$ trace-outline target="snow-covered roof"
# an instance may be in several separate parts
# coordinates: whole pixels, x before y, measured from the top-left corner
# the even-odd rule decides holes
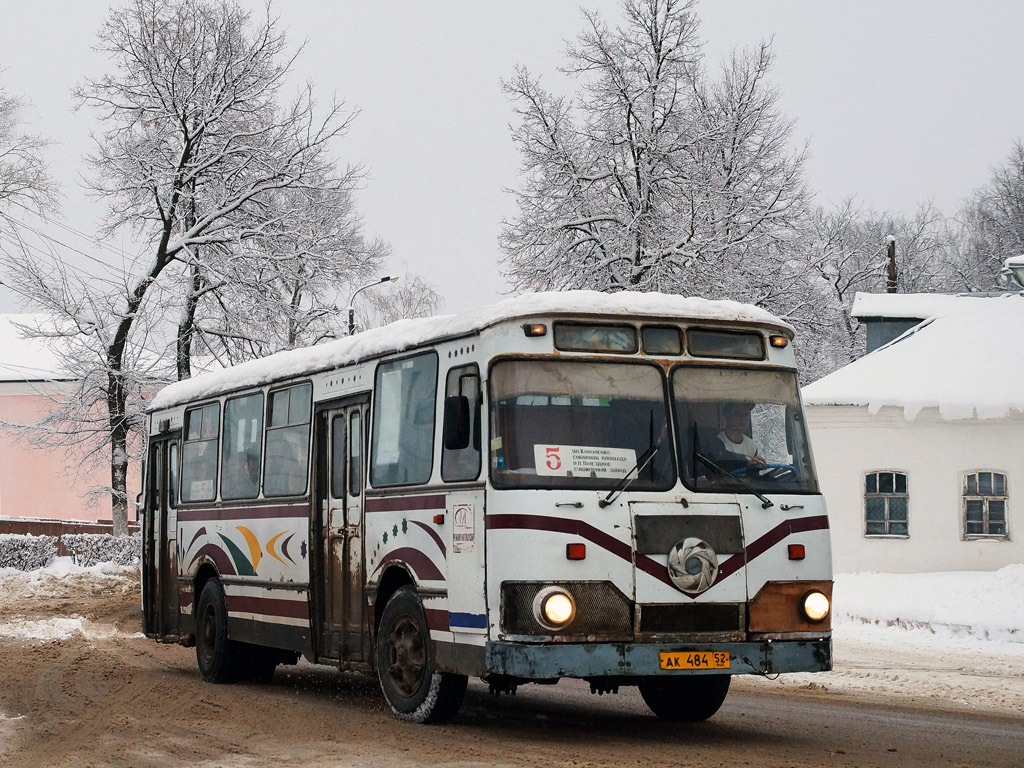
[[[25,338],[18,326],[35,327],[47,322],[47,316],[38,314],[0,314],[0,381],[9,382],[60,380],[69,378],[67,372],[61,370],[59,357],[45,341],[37,338]]]
[[[654,293],[624,292],[609,294],[591,291],[525,293],[487,307],[457,314],[410,320],[401,320],[386,326],[308,348],[289,350],[169,385],[158,393],[152,403],[151,409],[156,410],[228,390],[259,385],[279,378],[303,375],[342,366],[376,355],[402,351],[434,339],[469,334],[511,318],[553,314],[578,314],[611,313],[626,316],[640,315],[689,320],[738,321],[766,324],[792,332],[792,327],[772,314],[754,306],[732,301],[718,301]]]
[[[802,389],[806,404],[867,406],[872,415],[885,406],[902,407],[906,420],[913,420],[923,408],[936,407],[944,420],[1002,418],[1012,410],[1024,411],[1024,295],[1010,294],[998,297],[920,296],[907,295],[905,305],[920,310],[933,302],[925,320],[897,339]],[[896,317],[887,312],[875,316]]]
[[[859,292],[855,294],[851,315],[859,318],[908,318],[921,320],[955,311],[965,297],[948,294],[931,294],[925,293],[911,294],[867,293]]]

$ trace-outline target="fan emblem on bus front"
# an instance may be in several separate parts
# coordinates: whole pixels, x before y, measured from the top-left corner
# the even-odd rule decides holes
[[[677,588],[687,593],[702,593],[714,584],[718,571],[718,559],[713,549],[704,541],[694,536],[679,541],[670,550],[668,554],[667,569],[670,579]]]

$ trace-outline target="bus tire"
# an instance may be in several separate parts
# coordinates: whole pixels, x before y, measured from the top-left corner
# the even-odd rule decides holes
[[[195,623],[195,640],[197,663],[203,679],[207,682],[219,684],[234,682],[238,675],[239,657],[239,645],[228,638],[227,612],[223,589],[218,579],[210,578],[203,586],[197,605]]]
[[[404,586],[393,594],[384,608],[375,644],[375,661],[382,692],[395,715],[403,720],[419,723],[442,723],[450,721],[456,714],[465,695],[468,676],[441,672],[436,669],[423,607],[412,586]]]
[[[726,674],[712,674],[653,679],[639,684],[639,690],[643,699],[650,709],[660,718],[673,721],[699,721],[708,719],[716,713],[724,702],[730,686],[731,676]]]
[[[245,677],[251,682],[258,684],[267,684],[271,683],[277,667],[280,662],[280,655],[276,649],[257,646],[250,646],[245,650],[249,651],[243,656],[246,660],[247,668],[244,673]]]

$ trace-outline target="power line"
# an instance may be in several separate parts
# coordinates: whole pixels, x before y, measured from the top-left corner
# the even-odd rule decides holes
[[[23,238],[14,239],[9,235],[5,233],[0,233],[0,238],[17,247],[28,249],[37,253],[46,259],[51,267],[55,267],[58,260],[62,266],[69,266],[62,260],[60,260],[58,256],[30,243]],[[88,277],[113,287],[121,287],[124,283],[113,278],[98,275],[80,266],[75,266],[74,269],[78,272]],[[111,269],[111,264],[106,266]],[[120,278],[124,276],[122,271]]]
[[[15,229],[22,228],[49,242],[60,246],[95,262],[112,274],[124,276],[124,269],[119,269],[113,265],[51,236],[23,222],[18,222],[8,219]]]
[[[55,219],[46,219],[47,223],[54,225],[78,236],[84,240],[119,257],[123,260],[125,255],[124,250],[115,248],[107,243],[81,231],[65,223]],[[17,202],[11,203],[30,214],[34,213],[31,209]],[[77,251],[90,258],[96,258],[87,254]],[[64,246],[73,250],[77,250],[70,246]],[[47,237],[47,236],[37,232],[40,236]],[[107,263],[100,260],[96,259],[102,263]]]

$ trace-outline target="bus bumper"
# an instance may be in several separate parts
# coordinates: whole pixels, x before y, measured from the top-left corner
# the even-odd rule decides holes
[[[767,674],[828,671],[832,669],[832,646],[830,637],[813,640],[781,640],[754,642],[694,644],[693,645],[608,643],[539,645],[505,641],[487,642],[485,654],[488,674],[530,679],[617,677],[641,677],[686,674]],[[661,653],[700,652],[704,651],[728,652],[730,656],[730,669],[690,670],[671,670],[661,669]]]

